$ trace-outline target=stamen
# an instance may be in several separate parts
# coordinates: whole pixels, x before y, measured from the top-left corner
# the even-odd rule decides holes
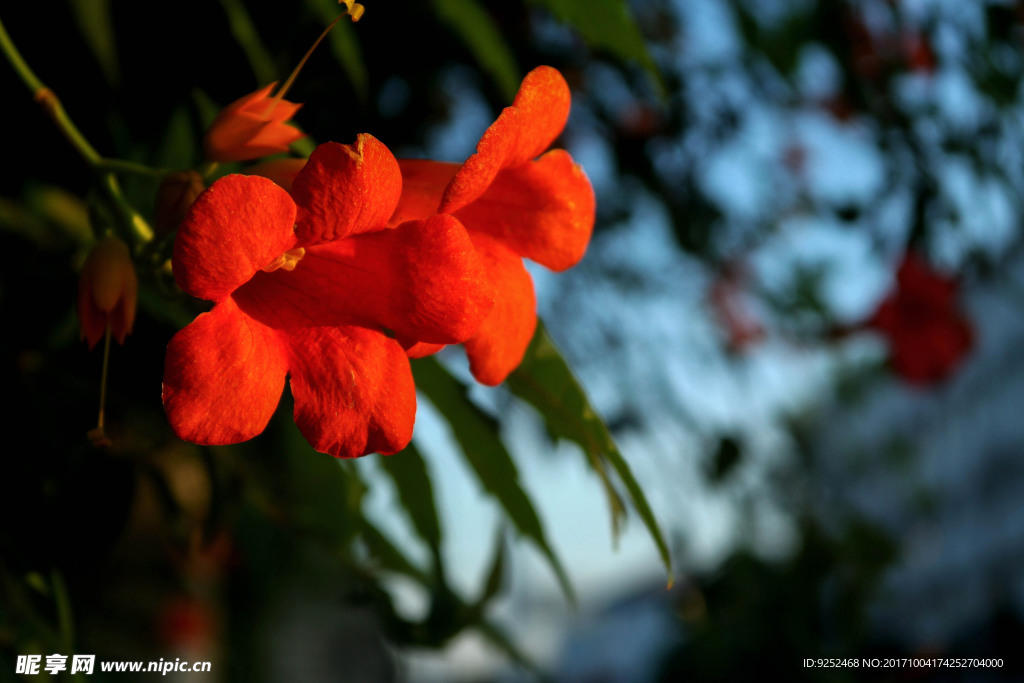
[[[268,108],[263,114],[264,118],[268,117],[293,84],[297,76],[314,51],[332,29],[344,15],[339,15],[325,28],[315,42],[307,51],[296,67],[292,71],[288,78],[273,98]],[[351,17],[353,22],[358,21],[365,11],[364,6],[352,0],[339,0],[339,4],[345,4],[347,15]]]
[[[272,272],[279,269],[290,271],[294,270],[298,263],[305,256],[305,249],[300,247],[289,250],[278,257],[272,262],[261,269],[265,272]]]
[[[349,15],[351,16],[353,22],[357,22],[362,16],[366,8],[362,4],[358,3],[353,0],[339,0],[339,4],[345,4]]]

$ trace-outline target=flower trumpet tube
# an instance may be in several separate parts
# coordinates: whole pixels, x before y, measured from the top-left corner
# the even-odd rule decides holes
[[[501,383],[520,362],[536,327],[535,298],[532,281],[521,259],[525,257],[558,272],[575,265],[583,256],[591,236],[595,215],[595,198],[588,177],[565,150],[547,150],[566,124],[570,106],[570,91],[559,71],[543,65],[528,73],[514,101],[483,134],[474,153],[462,165],[424,160],[400,160],[404,189],[390,225],[440,214],[451,214],[464,224],[476,249],[485,265],[495,291],[495,305],[489,317],[465,345],[474,378],[489,386]],[[438,348],[402,340],[411,356],[424,355]]]
[[[231,175],[217,181],[196,200],[179,229],[173,253],[174,276],[184,291],[215,305],[174,336],[168,347],[163,390],[164,404],[171,426],[182,439],[202,444],[226,444],[244,441],[263,431],[278,403],[287,376],[295,401],[294,418],[302,434],[317,450],[340,457],[398,452],[410,441],[415,414],[415,390],[407,356],[392,334],[426,343],[458,343],[475,333],[493,304],[490,282],[463,226],[452,216],[436,216],[387,227],[402,188],[397,161],[383,144],[365,133],[352,146],[329,142],[318,147],[294,180],[291,194],[264,177]]]

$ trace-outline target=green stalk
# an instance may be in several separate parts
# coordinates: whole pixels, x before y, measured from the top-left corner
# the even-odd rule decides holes
[[[32,93],[35,100],[53,121],[75,149],[86,162],[93,166],[97,165],[102,158],[88,142],[67,115],[55,93],[43,84],[24,60],[13,43],[0,20],[0,48],[16,72]]]
[[[131,162],[103,158],[88,141],[67,114],[57,95],[38,78],[19,53],[0,19],[0,50],[30,91],[34,99],[53,122],[79,155],[100,176],[100,187],[113,209],[121,218],[125,228],[136,243],[144,243],[153,239],[153,232],[141,215],[125,200],[113,172],[117,170],[139,173],[157,174],[156,170]]]

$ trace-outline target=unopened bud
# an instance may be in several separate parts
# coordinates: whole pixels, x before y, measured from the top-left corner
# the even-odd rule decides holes
[[[136,311],[137,295],[137,278],[128,247],[123,241],[115,237],[105,237],[95,244],[86,259],[80,275],[78,301],[81,337],[87,341],[90,349],[101,339],[109,326],[112,335],[121,343],[132,328]]]

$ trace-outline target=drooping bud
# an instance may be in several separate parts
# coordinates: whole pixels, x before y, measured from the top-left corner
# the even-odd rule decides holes
[[[290,144],[303,137],[302,132],[286,123],[302,105],[269,95],[276,82],[231,103],[220,112],[207,131],[203,141],[204,154],[209,160],[218,162],[243,161],[287,151]]]
[[[81,338],[86,340],[91,350],[103,336],[109,327],[112,335],[121,343],[132,328],[136,310],[138,284],[135,271],[127,245],[117,237],[105,237],[95,244],[86,259],[80,275],[78,299],[78,308]]]
[[[191,169],[169,173],[165,176],[158,187],[155,203],[154,226],[157,236],[165,236],[175,230],[184,218],[188,209],[205,187],[203,181],[199,173]]]

